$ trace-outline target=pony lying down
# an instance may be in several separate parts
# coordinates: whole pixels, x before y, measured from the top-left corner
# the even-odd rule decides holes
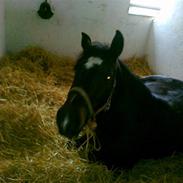
[[[83,51],[76,63],[75,68],[75,76],[66,101],[62,107],[58,110],[56,118],[58,127],[60,134],[70,138],[76,137],[80,132],[88,123],[91,119],[95,118],[96,124],[95,132],[97,140],[100,144],[100,149],[89,152],[91,160],[101,162],[111,168],[131,168],[139,159],[152,158],[160,158],[169,155],[174,152],[183,152],[183,81],[163,76],[151,76],[139,78],[132,74],[129,70],[118,58],[123,50],[124,40],[122,33],[117,30],[110,46],[105,45],[98,42],[92,42],[88,34],[82,33],[82,37],[81,44]],[[82,143],[86,140],[84,135],[78,142]]]

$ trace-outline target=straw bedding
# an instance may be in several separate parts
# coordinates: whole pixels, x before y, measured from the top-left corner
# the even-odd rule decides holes
[[[15,182],[19,183],[46,182],[77,183],[78,182],[87,183],[92,182],[101,183],[150,182],[181,182],[183,179],[183,172],[180,166],[183,161],[182,155],[170,157],[164,160],[154,161],[144,161],[140,163],[130,172],[122,172],[116,176],[115,172],[111,172],[103,165],[88,163],[86,159],[80,157],[77,150],[72,145],[72,141],[68,144],[68,140],[58,134],[55,122],[55,115],[58,108],[62,105],[64,101],[73,78],[73,67],[74,63],[72,59],[68,57],[60,57],[40,48],[28,48],[16,54],[4,57],[0,63],[0,182]],[[144,59],[138,59],[135,58],[125,61],[133,71],[139,75],[146,75],[152,73]]]

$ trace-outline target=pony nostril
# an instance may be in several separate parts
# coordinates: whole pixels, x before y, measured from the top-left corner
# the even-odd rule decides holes
[[[69,117],[69,116],[62,117],[62,116],[58,119],[57,120],[57,121],[59,132],[61,135],[68,136],[70,129],[71,131],[69,123],[70,122]]]
[[[65,132],[67,128],[69,120],[69,118],[70,117],[66,116],[65,117],[63,120],[61,127],[62,131]]]
[[[61,135],[62,134],[63,134],[65,130],[68,123],[68,121],[69,121],[67,116],[65,117],[64,118],[65,114],[65,111],[63,107],[59,109],[57,113],[56,120],[58,129]]]

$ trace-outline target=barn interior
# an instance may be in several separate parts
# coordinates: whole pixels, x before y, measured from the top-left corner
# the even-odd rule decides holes
[[[140,76],[144,76],[153,74],[164,75],[183,80],[183,74],[182,70],[183,64],[183,11],[183,0],[164,0],[160,1],[154,0],[145,1],[141,0],[69,0],[47,0],[49,1],[37,0],[28,1],[20,0],[0,0],[0,7],[0,123],[0,182],[39,182],[88,183],[92,182],[101,183],[156,183],[183,182],[183,154],[176,154],[159,160],[141,160],[135,167],[129,171],[122,170],[117,175],[115,171],[108,170],[106,166],[98,163],[89,163],[87,159],[87,149],[82,149],[81,153],[71,145],[73,144],[66,138],[59,135],[55,121],[55,116],[59,107],[64,103],[74,75],[73,70],[75,61],[81,51],[81,32],[85,32],[91,36],[94,40],[103,42],[110,43],[116,30],[120,30],[123,33],[125,40],[124,50],[120,57],[134,73]],[[51,14],[38,13],[41,4],[47,2],[50,6]],[[153,14],[147,14],[153,10]]]

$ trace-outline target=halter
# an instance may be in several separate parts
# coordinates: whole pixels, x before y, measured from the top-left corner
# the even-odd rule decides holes
[[[91,101],[88,95],[85,91],[85,90],[80,87],[76,87],[78,86],[71,88],[71,89],[69,93],[74,92],[78,93],[84,100],[86,102],[88,109],[90,117],[91,118],[95,119],[95,116],[100,113],[100,112],[109,110],[111,105],[112,98],[112,94],[113,95],[116,84],[116,80],[114,80],[113,87],[111,92],[105,104],[101,107],[95,112],[92,105]]]

